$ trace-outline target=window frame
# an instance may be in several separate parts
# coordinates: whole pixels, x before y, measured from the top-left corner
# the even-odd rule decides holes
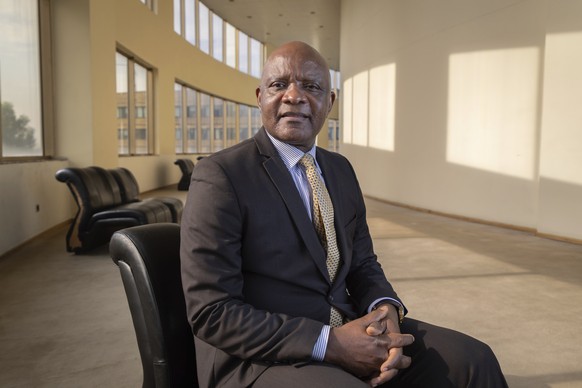
[[[155,68],[151,66],[144,61],[136,57],[121,47],[117,47],[116,54],[124,56],[127,60],[127,109],[128,142],[127,149],[127,153],[121,153],[119,133],[119,124],[117,129],[118,153],[118,157],[135,156],[155,155],[155,139],[156,135],[155,120],[155,107],[154,103],[155,99]],[[146,152],[138,152],[137,135],[137,131],[143,129],[140,125],[139,129],[135,120],[139,118],[137,115],[135,81],[135,68],[136,64],[142,67],[146,70],[146,91],[145,110]]]
[[[53,158],[55,151],[54,115],[53,92],[52,62],[50,4],[50,0],[36,0],[38,23],[39,76],[40,102],[39,100],[40,112],[40,123],[39,140],[43,145],[40,147],[41,155],[3,156],[3,146],[2,127],[0,123],[0,163],[14,163],[47,160]]]

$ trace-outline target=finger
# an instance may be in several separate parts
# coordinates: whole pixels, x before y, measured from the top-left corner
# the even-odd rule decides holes
[[[398,365],[399,360],[402,355],[402,349],[398,348],[391,348],[388,353],[388,357],[382,364],[379,371],[383,372],[396,368],[397,363]]]
[[[411,364],[411,358],[400,353],[394,353],[393,355],[391,351],[388,358],[381,366],[381,372],[387,371],[393,369],[404,369],[408,368]]]
[[[398,371],[397,369],[391,369],[391,370],[384,372],[382,372],[377,376],[368,381],[368,384],[373,387],[376,387],[392,379],[397,375]]]
[[[366,333],[371,336],[376,336],[381,335],[385,333],[387,328],[386,321],[382,320],[383,321],[377,321],[370,323],[366,329]]]
[[[395,348],[393,347],[400,348],[411,344],[414,342],[414,338],[412,335],[408,334],[392,333],[390,333],[385,336],[389,338],[389,343],[388,347],[391,348]]]
[[[383,320],[388,316],[388,311],[384,309],[376,309],[365,315],[361,318],[366,327],[367,326],[369,325],[373,322],[375,322]]]

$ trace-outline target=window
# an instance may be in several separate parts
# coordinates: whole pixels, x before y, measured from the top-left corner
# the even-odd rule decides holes
[[[201,51],[224,63],[233,68],[237,68],[241,72],[249,74],[256,78],[260,78],[264,53],[264,44],[242,32],[213,12],[201,0],[173,0],[174,8],[173,14],[174,22],[174,31],[179,34],[187,41],[193,45],[197,45]]]
[[[199,152],[204,153],[211,153],[211,141],[210,137],[211,121],[211,99],[209,95],[200,92],[200,124],[201,134],[200,139],[200,147]]]
[[[248,36],[245,34],[239,31],[239,67],[238,67],[241,72],[248,73]]]
[[[231,24],[225,23],[226,29],[225,27],[226,32],[225,36],[226,50],[226,64],[231,67],[236,68],[236,30]]]
[[[246,139],[250,138],[250,117],[249,106],[245,105],[239,105],[239,141],[242,141]]]
[[[198,153],[198,110],[197,91],[191,88],[175,82],[175,100],[176,122],[175,126],[176,138],[176,145],[175,149],[177,154],[188,153]]]
[[[43,116],[42,97],[43,87],[49,86],[41,80],[41,41],[39,37],[40,23],[45,20],[44,7],[44,1],[32,0],[3,1],[0,10],[0,65],[0,103],[1,107],[0,134],[0,158],[23,157],[40,157],[45,154],[43,137],[47,136],[46,129],[43,123]]]
[[[182,0],[174,0],[173,3],[173,11],[174,31],[178,34],[182,35],[182,23],[183,25],[182,16]]]
[[[260,111],[258,107],[252,107],[251,110],[251,136],[253,136],[258,132],[262,125],[261,115]]]
[[[250,74],[257,78],[261,78],[262,54],[262,44],[258,41],[250,37],[250,59],[251,65]]]
[[[213,151],[215,152],[220,150],[224,148],[224,102],[221,98],[214,97],[213,100]]]
[[[183,153],[184,145],[183,128],[183,111],[182,107],[183,101],[183,89],[185,89],[181,84],[175,83],[174,88],[175,117],[175,140],[176,138],[175,147],[175,152],[178,154]]]
[[[176,82],[174,86],[175,138],[175,150],[177,154],[194,153],[207,153],[216,152],[249,138],[258,132],[262,125],[261,121],[260,110],[256,107],[240,104],[203,93],[183,84]]]
[[[186,88],[186,113],[187,111],[186,120],[187,135],[186,137],[187,141],[186,148],[186,153],[193,153],[198,152],[198,117],[197,113],[198,111],[197,92],[190,88]]]
[[[196,45],[196,11],[195,0],[184,0],[184,9],[185,7],[184,16],[184,24],[185,22],[184,31],[184,37],[187,41],[193,45]]]
[[[118,149],[119,155],[141,155],[153,153],[153,71],[141,65],[134,60],[118,52],[116,56],[116,82],[117,104]]]
[[[217,14],[212,14],[212,35],[213,47],[212,54],[215,59],[222,62],[223,60],[223,20]]]
[[[339,150],[339,121],[334,119],[328,119],[328,145],[327,149],[331,151],[338,152]]]
[[[226,101],[225,104],[226,118],[225,116],[226,124],[226,147],[232,146],[232,145],[236,144],[236,104],[230,101]]]
[[[210,29],[209,22],[209,9],[203,3],[199,2],[198,4],[199,18],[199,29],[200,39],[199,46],[202,51],[210,55],[210,35],[209,37],[210,32],[209,27]]]
[[[341,82],[340,77],[340,73],[341,72],[330,69],[330,71],[331,89],[336,93],[336,100],[339,95],[340,88]]]

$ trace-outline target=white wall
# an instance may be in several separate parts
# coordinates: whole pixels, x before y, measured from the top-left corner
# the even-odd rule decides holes
[[[68,161],[52,161],[11,164],[0,164],[0,171],[0,222],[0,255],[14,248],[47,230],[70,219],[74,213],[74,208],[67,186],[55,180],[55,172],[68,166]],[[62,246],[65,251],[65,236],[63,235]]]
[[[582,131],[579,126],[581,110],[572,106],[580,99],[582,47],[580,36],[559,40],[549,29],[562,30],[563,18],[570,17],[570,29],[581,31],[582,3],[573,1],[518,0],[472,1],[451,0],[436,2],[428,0],[402,1],[369,0],[364,3],[353,0],[343,0],[341,29],[342,123],[344,137],[341,151],[355,164],[365,195],[440,212],[532,229],[562,237],[582,240],[582,174],[582,167],[573,172],[572,165],[582,166]],[[550,168],[570,171],[568,185],[550,183],[557,176],[543,173]],[[574,55],[574,64],[565,60]]]

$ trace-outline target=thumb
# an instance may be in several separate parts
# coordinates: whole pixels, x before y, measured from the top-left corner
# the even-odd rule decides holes
[[[388,316],[388,310],[384,309],[377,309],[375,310],[374,310],[362,317],[363,322],[362,323],[366,326],[368,326],[373,323],[376,322],[383,320]]]

